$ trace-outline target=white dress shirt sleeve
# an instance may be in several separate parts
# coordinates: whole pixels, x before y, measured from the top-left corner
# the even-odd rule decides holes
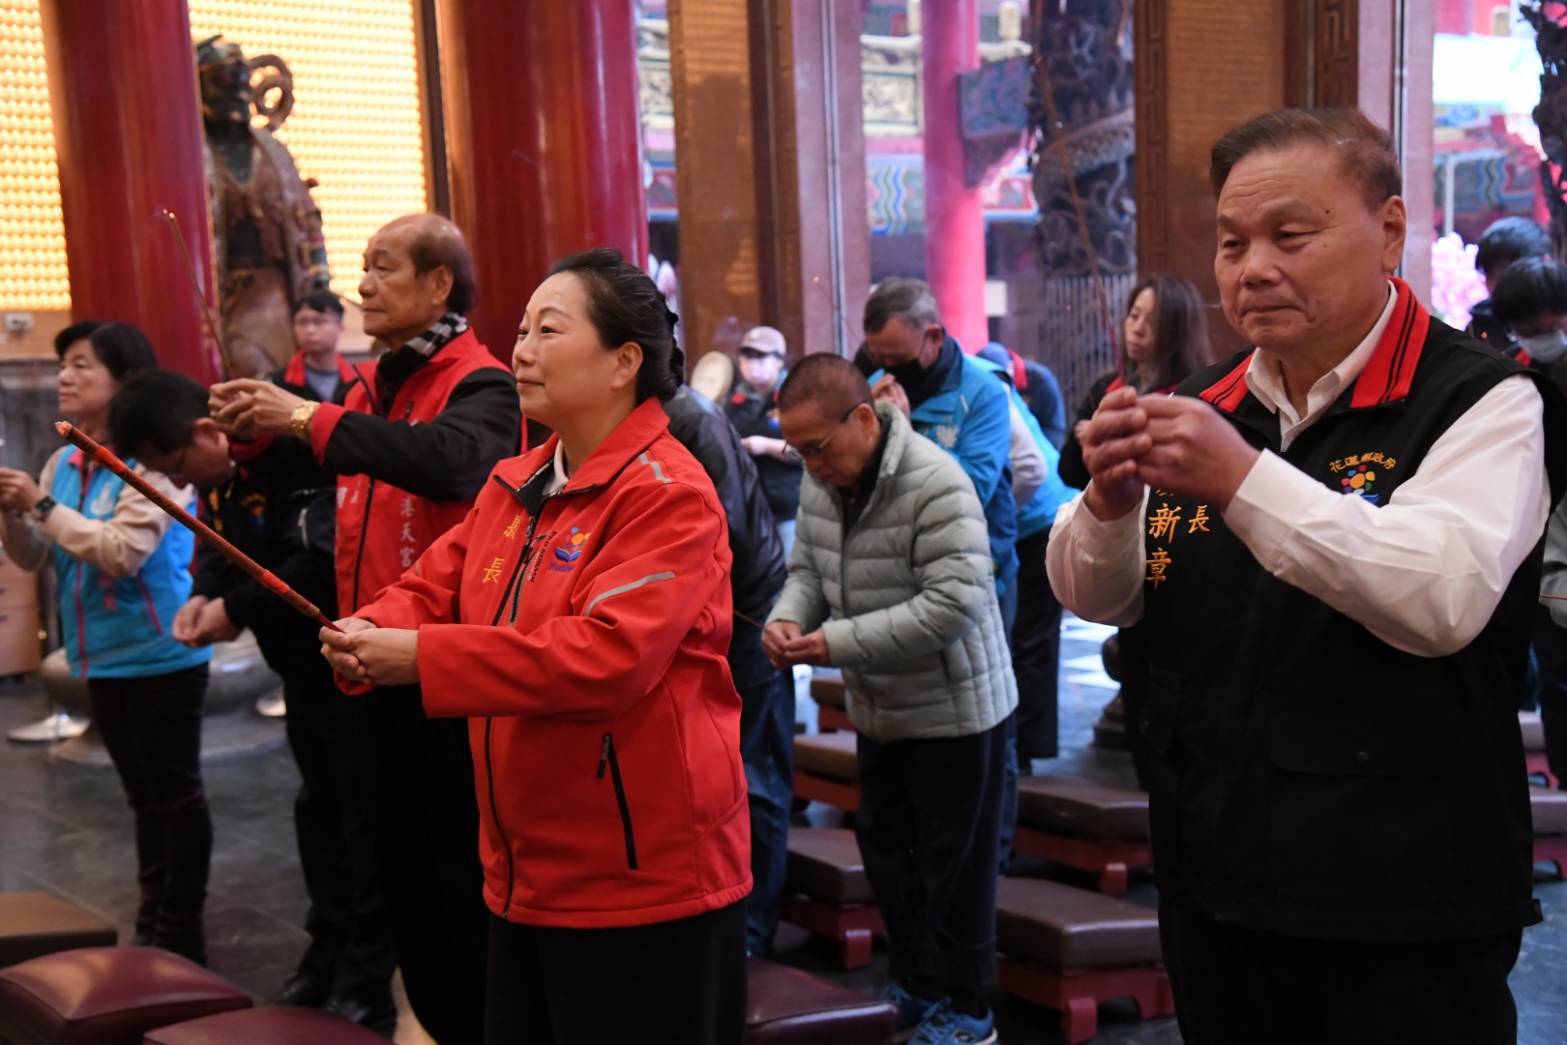
[[[1417,468],[1380,507],[1331,489],[1267,451],[1257,460],[1223,517],[1268,572],[1357,621],[1386,643],[1417,656],[1451,655],[1473,641],[1492,616],[1510,579],[1540,538],[1552,505],[1544,467],[1543,400],[1531,380],[1520,374],[1501,381],[1438,438]],[[1055,579],[1055,546],[1052,538],[1051,577]]]
[[[1061,604],[1084,620],[1124,627],[1134,624],[1142,617],[1145,558],[1144,545],[1145,491],[1143,504],[1120,518],[1106,522],[1095,517],[1079,495],[1058,510],[1047,547],[1047,570],[1050,584]]]

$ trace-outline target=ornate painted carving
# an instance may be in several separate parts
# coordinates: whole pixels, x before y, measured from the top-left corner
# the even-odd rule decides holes
[[[1567,170],[1567,86],[1567,15],[1562,14],[1560,4],[1520,4],[1520,14],[1536,31],[1536,46],[1542,62],[1541,99],[1532,112],[1547,159],[1540,164],[1540,177],[1551,186],[1545,195],[1551,216],[1550,226],[1556,255],[1567,258]]]
[[[1033,156],[1034,192],[1040,215],[1037,231],[1043,267],[1048,276],[1076,276],[1133,272],[1137,265],[1137,208],[1133,162],[1137,142],[1133,118],[1133,81],[1131,0],[1102,0],[1072,5],[1071,14],[1060,14],[1054,5],[1038,5],[1033,40],[1038,57],[1031,110],[1036,137]]]

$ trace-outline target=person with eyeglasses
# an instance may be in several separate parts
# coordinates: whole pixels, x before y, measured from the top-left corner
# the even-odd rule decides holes
[[[777,417],[776,394],[787,368],[787,346],[783,334],[771,326],[756,326],[746,332],[738,349],[739,379],[725,406],[725,412],[757,467],[762,487],[786,553],[792,547],[803,472],[802,463],[782,439]]]
[[[805,463],[797,536],[788,580],[764,631],[763,645],[776,665],[838,666],[845,674],[848,713],[855,726],[861,795],[855,830],[867,875],[888,930],[891,980],[884,995],[897,1006],[899,1030],[912,1030],[917,1045],[995,1042],[994,1018],[983,999],[994,978],[997,861],[1007,752],[1005,723],[1017,707],[1017,693],[997,594],[985,514],[974,484],[957,458],[919,434],[897,404],[874,401],[869,383],[849,360],[818,353],[800,362],[779,391],[781,432]]]

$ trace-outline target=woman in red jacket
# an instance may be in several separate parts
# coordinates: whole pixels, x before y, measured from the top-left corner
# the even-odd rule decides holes
[[[512,357],[523,412],[558,433],[536,451],[500,463],[464,521],[435,542],[404,576],[341,625],[346,635],[323,631],[324,651],[350,688],[419,683],[428,715],[468,717],[480,810],[484,895],[491,912],[486,1041],[739,1043],[744,1032],[744,899],[751,889],[746,791],[738,745],[739,701],[725,661],[731,631],[730,560],[724,515],[705,471],[669,433],[662,403],[679,385],[682,361],[673,339],[674,318],[651,280],[613,251],[600,249],[562,259],[532,297]]]

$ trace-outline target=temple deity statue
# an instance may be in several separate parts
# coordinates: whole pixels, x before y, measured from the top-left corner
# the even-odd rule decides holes
[[[213,230],[214,266],[218,285],[222,333],[236,376],[263,376],[285,363],[295,350],[290,319],[294,302],[310,292],[328,287],[330,277],[319,210],[310,194],[315,179],[302,179],[287,148],[274,135],[293,107],[292,77],[282,59],[270,54],[246,60],[239,46],[214,35],[196,45],[205,134],[207,171]]]

